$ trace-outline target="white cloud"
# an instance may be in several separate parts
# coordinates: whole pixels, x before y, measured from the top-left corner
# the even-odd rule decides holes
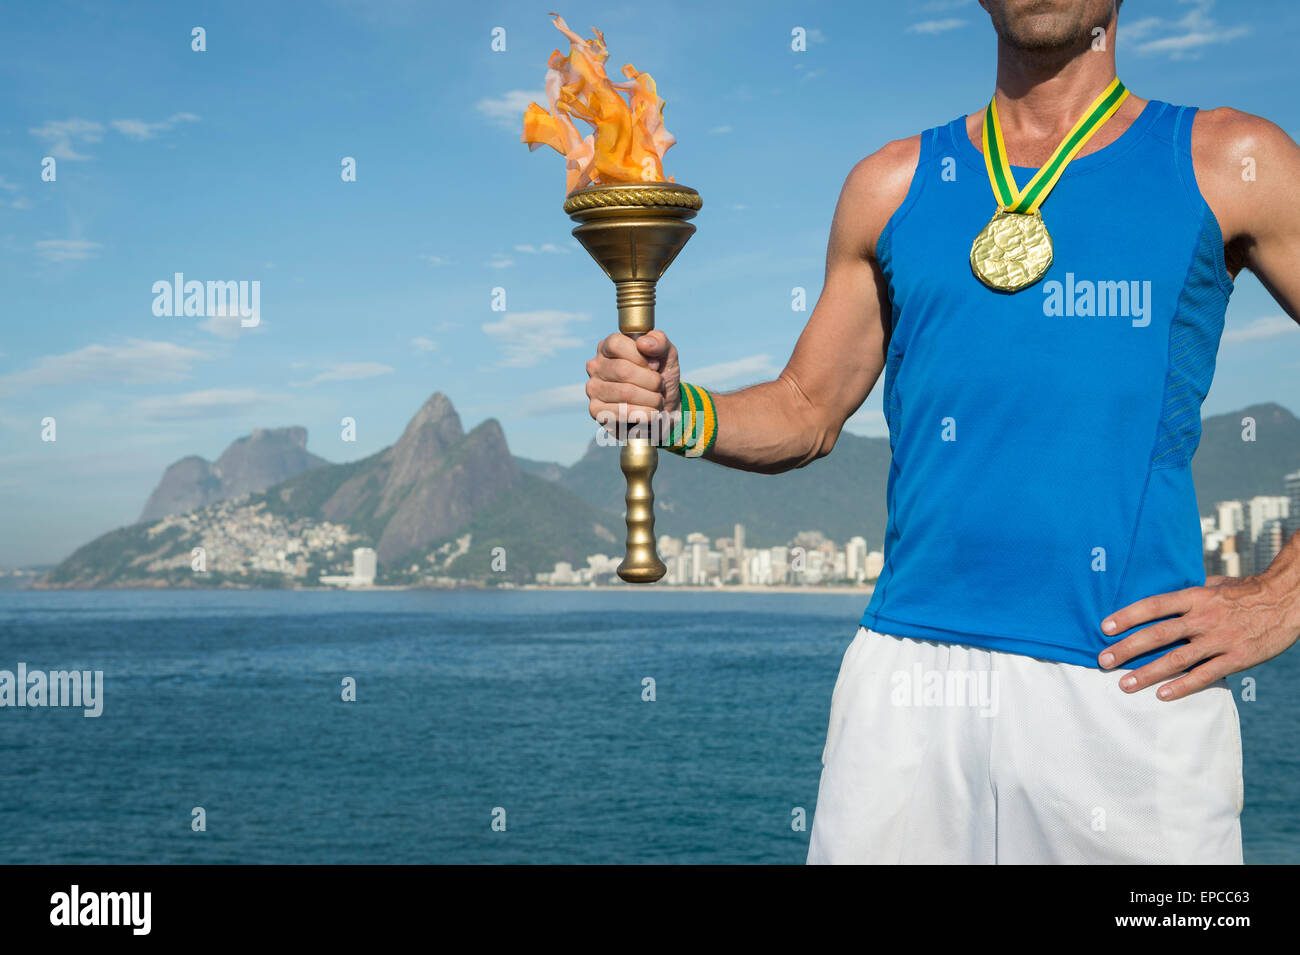
[[[110,124],[115,130],[129,138],[141,141],[154,138],[157,134],[169,130],[179,123],[197,121],[200,117],[191,113],[182,112],[174,114],[166,120],[155,122],[148,122],[136,119],[127,119],[113,120]]]
[[[809,40],[815,43],[825,43],[827,38],[824,32],[818,28],[807,28],[806,35]]]
[[[245,326],[243,317],[238,314],[227,314],[224,305],[218,308],[217,313],[197,323],[197,327],[219,338],[233,340],[245,334],[261,332],[264,328],[265,322],[259,318],[257,325]]]
[[[923,21],[910,25],[904,32],[928,35],[933,35],[964,27],[968,21],[958,18],[939,19]]]
[[[214,303],[215,308],[212,314],[196,324],[198,328],[222,339],[233,340],[243,335],[262,332],[266,326],[259,313],[256,325],[244,325],[245,317],[239,313],[237,309],[233,313],[228,310],[229,302],[223,298]]]
[[[1252,32],[1248,26],[1224,27],[1211,16],[1214,0],[1180,0],[1192,8],[1177,20],[1158,17],[1146,17],[1125,28],[1122,19],[1118,31],[1121,41],[1136,41],[1160,33],[1167,34],[1135,44],[1139,54],[1167,54],[1173,59],[1195,58],[1202,48],[1239,38]]]
[[[336,364],[326,371],[302,383],[293,383],[297,385],[312,385],[323,382],[363,380],[391,373],[395,370],[390,366],[374,362],[354,362]]]
[[[30,134],[49,143],[50,154],[57,159],[69,161],[79,161],[91,159],[89,154],[78,152],[78,146],[101,142],[106,128],[101,122],[75,117],[65,120],[48,120],[40,126],[29,129]],[[195,113],[179,112],[159,122],[148,122],[137,119],[120,119],[111,121],[109,125],[120,134],[138,141],[148,140],[182,122],[194,122],[200,119]]]
[[[557,413],[569,414],[585,411],[589,402],[585,390],[585,383],[571,384],[559,386],[525,396],[514,408],[526,417],[534,417]]]
[[[488,267],[500,269],[510,267],[514,265],[514,260],[501,253],[495,253],[493,259],[485,263]]]
[[[527,244],[523,244],[514,246],[514,251],[526,254],[569,254],[570,249],[558,246],[552,243],[545,243],[540,246],[535,246]]]
[[[473,108],[495,126],[521,132],[523,116],[529,103],[534,102],[545,107],[548,101],[543,91],[511,90],[498,97],[479,99]]]
[[[167,124],[163,122],[157,123],[150,123],[140,120],[130,119],[126,120],[114,120],[109,124],[116,130],[129,138],[140,140],[151,139],[157,132],[167,128]]]
[[[711,128],[709,131],[710,134],[721,135],[732,133],[734,131],[734,127],[727,125],[722,125]]]
[[[500,365],[511,367],[526,367],[534,365],[563,349],[582,345],[586,341],[572,334],[568,328],[571,323],[590,320],[588,315],[550,310],[506,313],[499,321],[484,323],[483,331],[497,341],[505,353]]]
[[[1160,28],[1165,21],[1158,17],[1152,16],[1129,22],[1121,18],[1117,27],[1118,38],[1125,42],[1134,42]]]
[[[1292,335],[1297,333],[1297,323],[1284,315],[1278,315],[1258,318],[1242,328],[1226,330],[1222,336],[1223,343],[1232,344],[1269,339],[1284,335]]]
[[[78,118],[61,121],[51,120],[45,122],[42,126],[29,129],[31,134],[49,143],[50,154],[57,159],[69,161],[77,161],[89,159],[89,155],[76,152],[77,144],[96,143],[101,142],[104,129],[102,123]]]
[[[62,239],[58,240],[41,240],[34,243],[35,250],[46,259],[57,262],[64,261],[84,260],[95,257],[96,251],[102,247],[100,243],[90,242],[81,240]]]
[[[91,345],[66,354],[43,356],[30,368],[0,377],[0,394],[16,394],[35,388],[73,384],[146,384],[179,381],[189,377],[193,362],[208,358],[203,352],[165,342],[132,339],[121,345]]]
[[[681,377],[689,383],[712,389],[721,389],[737,385],[747,385],[763,380],[770,380],[780,371],[772,363],[768,354],[761,354],[722,363],[700,367],[683,369]]]
[[[1192,31],[1151,41],[1138,45],[1137,49],[1139,53],[1170,53],[1175,58],[1181,58],[1190,51],[1203,47],[1232,40],[1250,33],[1250,28],[1242,26],[1215,32],[1200,32]]]
[[[7,203],[14,209],[24,209],[31,208],[33,204],[26,196],[18,195]],[[18,184],[10,182],[0,175],[0,191],[11,193],[19,193],[22,189]]]
[[[142,417],[152,419],[194,419],[214,417],[224,417],[252,412],[266,408],[282,400],[284,396],[262,393],[250,388],[232,389],[211,389],[176,395],[160,395],[141,399],[134,403],[134,410]]]
[[[426,337],[416,337],[411,340],[411,345],[415,347],[417,351],[426,353],[436,350],[437,346],[436,342]]]
[[[436,267],[445,264],[445,260],[439,256],[428,254],[423,254],[416,257],[420,260],[424,261]]]

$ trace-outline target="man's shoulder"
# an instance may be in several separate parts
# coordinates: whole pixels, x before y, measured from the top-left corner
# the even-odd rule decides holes
[[[870,258],[874,256],[876,242],[889,219],[906,199],[920,157],[921,139],[919,135],[891,141],[856,163],[850,170],[843,184],[836,212],[836,228],[844,231],[850,245]]]
[[[1266,118],[1230,107],[1198,110],[1194,120],[1191,141],[1192,164],[1200,191],[1218,219],[1226,241],[1248,234],[1255,234],[1283,208],[1287,207],[1293,184],[1300,176],[1300,148],[1281,127]]]
[[[1270,150],[1294,143],[1283,129],[1271,120],[1242,110],[1225,106],[1197,110],[1193,127],[1193,153],[1211,160],[1215,158],[1231,159],[1250,155],[1252,151]]]
[[[923,134],[917,134],[888,142],[872,153],[858,161],[850,170],[846,182],[846,188],[860,188],[873,190],[895,188],[901,183],[904,195],[919,161]]]

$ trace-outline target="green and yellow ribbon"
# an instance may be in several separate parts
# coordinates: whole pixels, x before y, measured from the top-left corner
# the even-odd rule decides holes
[[[1121,106],[1130,93],[1117,77],[1103,91],[1057,147],[1053,154],[1022,190],[1018,189],[1006,156],[1006,150],[998,118],[995,96],[986,109],[983,125],[983,150],[989,178],[1001,209],[1014,213],[1035,214],[1070,162],[1090,138]]]

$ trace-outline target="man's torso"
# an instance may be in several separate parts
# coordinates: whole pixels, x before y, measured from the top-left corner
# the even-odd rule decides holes
[[[921,134],[909,190],[878,237],[874,251],[892,306],[883,393],[892,449],[885,567],[862,624],[885,632],[976,645],[1089,666],[1107,643],[1098,626],[1104,615],[1139,598],[1202,583],[1200,527],[1189,462],[1199,439],[1201,402],[1209,386],[1231,283],[1219,219],[1199,188],[1192,135],[1197,110],[1150,100],[1072,162],[1041,209],[1054,244],[1054,262],[1041,281],[1012,295],[987,288],[971,273],[969,245],[997,206],[967,116]],[[1014,164],[1025,156],[1010,148],[1014,174],[1022,186],[1035,170]]]

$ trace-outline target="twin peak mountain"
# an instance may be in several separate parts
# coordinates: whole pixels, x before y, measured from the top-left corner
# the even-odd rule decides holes
[[[390,563],[451,536],[473,521],[474,514],[523,484],[524,474],[510,452],[498,421],[489,419],[467,434],[449,398],[437,392],[415,414],[396,443],[368,458],[347,464],[333,464],[306,451],[306,428],[259,429],[231,444],[214,463],[192,455],[170,466],[144,508],[140,521],[154,521],[168,515],[186,513],[223,500],[264,491],[274,509],[294,517],[307,517],[346,525],[371,537],[381,563]]]

